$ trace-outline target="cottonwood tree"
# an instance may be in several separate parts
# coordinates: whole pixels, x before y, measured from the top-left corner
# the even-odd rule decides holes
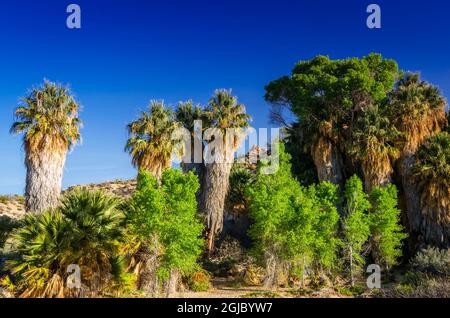
[[[344,206],[343,233],[345,248],[345,253],[349,263],[349,270],[351,285],[354,286],[355,280],[355,273],[362,268],[361,267],[364,262],[363,251],[365,243],[367,242],[370,236],[370,220],[367,211],[371,206],[367,195],[363,190],[362,181],[355,175],[346,181],[344,196],[345,202]]]
[[[247,191],[250,199],[250,215],[254,222],[250,229],[249,234],[254,241],[254,252],[267,268],[266,286],[273,286],[278,284],[278,275],[283,272],[290,273],[301,276],[302,286],[304,286],[304,279],[310,268],[319,272],[325,268],[332,268],[339,245],[339,241],[336,235],[339,216],[338,216],[335,204],[336,198],[336,187],[330,183],[326,183],[307,189],[301,186],[291,173],[290,155],[285,152],[283,144],[279,144],[279,153],[280,159],[278,171],[272,175],[258,174],[255,181],[251,183]],[[258,169],[265,167],[263,162]]]
[[[160,183],[149,172],[141,171],[138,177],[138,188],[126,208],[129,240],[128,250],[137,265],[135,270],[139,273],[138,287],[149,293],[159,293],[162,284],[167,295],[171,295],[176,291],[182,275],[191,273],[197,266],[196,262],[202,251],[204,243],[202,236],[203,226],[197,216],[197,204],[195,195],[199,186],[197,178],[192,172],[185,174],[178,170],[168,169],[163,172]]]
[[[404,228],[400,224],[401,212],[397,207],[398,202],[397,191],[396,187],[391,184],[385,187],[376,187],[372,192],[370,196],[371,206],[370,212],[371,236],[371,244],[372,254],[376,263],[389,271],[392,266],[397,264],[398,258],[402,256],[402,241],[408,236],[403,232]]]

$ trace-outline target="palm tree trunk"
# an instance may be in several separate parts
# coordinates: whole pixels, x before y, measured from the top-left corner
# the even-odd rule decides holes
[[[369,164],[362,164],[362,168],[364,177],[364,188],[367,193],[371,193],[374,187],[382,187],[392,183],[393,179],[392,177],[393,171],[392,166],[388,169],[373,169],[374,167]],[[384,166],[387,167],[389,166]]]
[[[407,227],[412,244],[411,249],[415,250],[417,247],[415,242],[423,242],[425,238],[424,235],[427,231],[428,226],[424,224],[422,215],[421,214],[421,205],[419,192],[412,173],[412,169],[415,159],[414,153],[405,153],[399,160],[398,164],[402,186],[404,202],[405,214],[404,218],[407,223]]]
[[[399,161],[399,169],[402,183],[404,204],[406,213],[407,227],[409,231],[410,243],[410,249],[413,252],[422,246],[429,245],[437,246],[441,248],[446,249],[450,247],[450,228],[444,216],[448,214],[448,207],[443,200],[439,200],[439,198],[435,198],[430,194],[431,190],[420,186],[414,179],[412,168],[415,161],[415,156],[409,153],[401,157]]]
[[[342,185],[344,180],[343,173],[343,165],[341,156],[338,151],[337,147],[333,145],[330,141],[323,137],[320,137],[318,141],[313,145],[312,151],[312,155],[317,171],[318,177],[320,181],[329,181],[333,183],[338,185]]]
[[[47,147],[38,151],[31,150],[27,146],[26,153],[25,163],[27,170],[26,179],[25,200],[26,212],[40,213],[46,210],[57,206],[61,192],[61,186],[63,174],[63,170],[66,158],[66,151],[59,149],[51,149]]]
[[[208,231],[208,252],[211,253],[214,247],[214,242],[217,234],[220,233],[223,227],[223,223],[225,199],[228,191],[230,174],[232,166],[232,163],[224,162],[216,162],[207,165],[206,167],[205,186],[203,195],[201,208],[203,208],[206,216],[206,220]]]

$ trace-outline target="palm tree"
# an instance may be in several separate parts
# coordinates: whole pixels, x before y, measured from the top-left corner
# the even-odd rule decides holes
[[[175,112],[175,118],[190,134],[190,145],[186,146],[190,147],[190,158],[185,158],[181,164],[184,174],[192,170],[196,170],[197,175],[201,176],[204,169],[203,162],[194,162],[202,160],[194,160],[196,159],[202,159],[203,151],[204,150],[202,137],[204,132],[210,125],[207,113],[200,105],[194,105],[192,101],[185,102],[180,102]],[[200,158],[196,158],[195,153],[194,155],[195,146],[199,147],[200,145],[201,154]],[[201,131],[198,131],[199,127],[194,126],[196,121],[202,121]]]
[[[143,111],[138,119],[128,125],[128,130],[130,137],[126,143],[125,150],[131,154],[133,165],[139,169],[148,171],[160,181],[164,169],[170,167],[172,162],[172,154],[179,141],[171,137],[178,125],[173,119],[173,112],[164,105],[164,102],[155,101],[151,101],[148,111]]]
[[[16,121],[11,128],[11,133],[17,134],[24,133],[23,142],[26,154],[25,163],[27,170],[26,180],[25,199],[26,210],[30,212],[39,213],[48,208],[56,207],[61,191],[61,184],[67,152],[80,140],[80,131],[81,122],[78,116],[79,106],[68,88],[45,80],[43,86],[33,89],[28,97],[22,98],[22,102],[15,111]]]
[[[120,202],[117,198],[106,195],[101,192],[91,192],[83,190],[68,193],[62,200],[62,205],[54,210],[48,210],[38,215],[32,214],[26,216],[18,230],[13,234],[16,244],[16,248],[19,258],[11,261],[8,265],[17,279],[17,284],[15,289],[21,297],[45,297],[52,298],[96,296],[113,287],[113,282],[120,279],[120,271],[114,270],[118,267],[119,257],[118,243],[122,234],[120,225],[123,219],[123,213],[118,209]],[[77,264],[80,269],[81,285],[76,288],[71,288],[66,284],[67,278],[71,273],[67,271],[71,264]]]
[[[412,169],[415,159],[415,154],[422,143],[429,137],[438,134],[446,124],[446,119],[445,108],[446,102],[440,93],[438,88],[426,82],[421,80],[419,74],[406,74],[399,82],[390,97],[390,117],[398,130],[403,134],[402,141],[398,143],[398,147],[401,151],[400,159],[398,161],[398,169],[402,184],[406,213],[410,236],[426,237],[431,230],[431,227],[423,228],[423,217],[420,212],[422,210],[418,186],[414,181]]]
[[[394,143],[399,138],[400,134],[387,117],[380,111],[378,106],[371,106],[365,110],[357,120],[352,132],[352,141],[348,147],[349,153],[354,155],[356,160],[360,160],[364,176],[365,186],[366,193],[370,193],[374,187],[387,185],[392,182],[393,167],[392,164],[399,156],[399,152]]]
[[[425,143],[420,147],[412,170],[420,192],[421,192],[421,214],[423,218],[422,225],[424,228],[424,240],[433,243],[438,243],[442,248],[446,248],[450,247],[450,133],[443,132],[427,139]],[[426,229],[432,229],[427,231]]]
[[[208,252],[213,251],[215,237],[223,229],[223,218],[225,199],[228,191],[230,172],[233,165],[235,152],[242,141],[242,130],[249,126],[250,117],[245,111],[245,105],[238,103],[237,97],[233,96],[229,90],[216,90],[214,95],[210,100],[207,109],[211,125],[213,129],[206,133],[204,138],[207,142],[207,150],[210,155],[205,158],[206,162],[205,190],[202,199],[201,207],[205,213],[208,232]],[[226,130],[231,128],[236,129],[232,134]]]
[[[411,154],[415,153],[421,144],[430,136],[439,133],[446,124],[446,115],[445,111],[446,101],[442,96],[438,88],[425,81],[421,80],[419,74],[415,73],[407,73],[399,82],[390,97],[391,101],[390,116],[399,131],[404,132],[404,138],[402,146],[403,154]]]

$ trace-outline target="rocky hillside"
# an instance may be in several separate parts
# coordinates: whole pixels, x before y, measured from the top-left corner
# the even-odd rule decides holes
[[[120,181],[104,182],[106,183],[96,184],[80,185],[71,187],[64,191],[71,191],[76,189],[99,190],[121,197],[126,198],[131,196],[133,192],[136,187],[136,180],[130,180],[124,181],[118,180]],[[6,216],[11,218],[16,219],[20,218],[25,212],[24,205],[24,198],[21,196],[15,195],[17,196],[0,196],[0,216]]]

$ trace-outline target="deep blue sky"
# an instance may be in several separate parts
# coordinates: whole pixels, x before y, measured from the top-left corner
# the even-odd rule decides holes
[[[450,3],[446,0],[401,1],[327,0],[301,1],[187,0],[173,1],[113,0],[1,0],[0,8],[0,193],[23,193],[25,174],[20,137],[11,136],[8,132],[19,97],[24,95],[29,88],[46,78],[71,85],[83,107],[83,143],[68,156],[63,184],[68,185],[132,177],[135,173],[128,156],[123,151],[126,135],[125,127],[151,99],[163,99],[170,104],[189,99],[205,104],[215,88],[231,88],[253,117],[253,127],[268,127],[268,107],[263,98],[265,85],[272,80],[289,73],[295,62],[323,54],[336,58],[361,56],[375,51],[398,61],[402,69],[422,71],[424,78],[440,86],[446,96],[450,96]],[[369,30],[366,26],[366,6],[372,2],[382,6],[382,30]],[[71,3],[80,4],[82,11],[82,30],[70,30],[66,28],[66,6]]]

